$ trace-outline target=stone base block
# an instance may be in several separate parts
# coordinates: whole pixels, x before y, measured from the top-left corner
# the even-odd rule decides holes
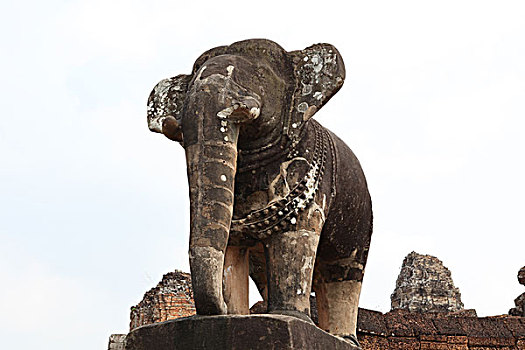
[[[309,323],[294,317],[279,315],[228,315],[226,316],[193,316],[140,327],[130,332],[126,339],[125,350],[260,350],[328,350],[360,350],[360,348],[340,338],[334,336]]]

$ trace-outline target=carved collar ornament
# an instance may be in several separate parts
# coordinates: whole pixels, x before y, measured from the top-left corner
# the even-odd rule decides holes
[[[297,224],[297,215],[304,210],[312,203],[319,188],[319,185],[322,180],[326,165],[328,149],[331,145],[332,141],[327,131],[314,121],[312,124],[315,131],[315,138],[314,149],[312,153],[311,160],[309,160],[310,167],[300,182],[283,198],[269,203],[269,205],[262,209],[253,211],[244,218],[236,220],[232,220],[231,227],[232,231],[248,231],[258,239],[264,239],[275,233],[292,229]],[[295,148],[288,155],[289,159],[299,155]]]

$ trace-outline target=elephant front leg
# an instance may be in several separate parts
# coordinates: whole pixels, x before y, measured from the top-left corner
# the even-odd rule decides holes
[[[223,293],[225,302],[228,310],[228,314],[249,314],[249,269],[248,250],[246,247],[228,246],[225,253],[223,281]]]
[[[289,231],[275,234],[270,238],[265,247],[268,275],[268,313],[291,315],[312,322],[310,318],[310,297],[313,271],[317,247],[319,240],[319,233],[311,230],[300,229],[296,231]]]

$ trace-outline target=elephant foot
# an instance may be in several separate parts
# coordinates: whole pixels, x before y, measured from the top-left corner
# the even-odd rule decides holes
[[[208,302],[202,302],[199,308],[197,309],[196,307],[197,314],[202,316],[206,316],[227,315],[228,313],[228,309],[227,305],[224,301],[216,299],[217,300],[212,300]]]
[[[309,316],[302,312],[294,310],[273,310],[268,312],[270,314],[276,314],[290,316],[298,318],[312,324],[315,324],[311,318]]]
[[[357,346],[357,347],[361,348],[360,344],[356,336],[352,334],[353,335],[345,335],[340,337],[344,339],[344,340],[352,344]]]
[[[222,287],[223,279],[224,253],[212,247],[203,247],[195,246],[190,248],[190,265],[195,305],[197,314],[202,315],[225,315],[228,311],[227,306],[224,300]]]

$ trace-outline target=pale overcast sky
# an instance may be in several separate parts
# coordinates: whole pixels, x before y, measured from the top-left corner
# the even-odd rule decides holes
[[[347,79],[341,91],[315,116],[318,121],[336,132],[355,151],[365,171],[374,203],[375,228],[360,306],[386,312],[403,257],[412,251],[438,256],[451,271],[466,308],[475,308],[480,315],[505,314],[524,288],[517,283],[516,273],[525,263],[524,186],[525,46],[525,2],[519,1],[239,1],[0,1],[0,109],[0,338],[5,349],[106,349],[109,334],[127,332],[130,308],[166,273],[176,268],[188,271],[189,204],[183,150],[179,145],[147,130],[145,102],[152,87],[161,79],[190,71],[195,58],[207,49],[249,38],[270,38],[288,50],[300,49],[321,41],[336,45],[346,62]]]

